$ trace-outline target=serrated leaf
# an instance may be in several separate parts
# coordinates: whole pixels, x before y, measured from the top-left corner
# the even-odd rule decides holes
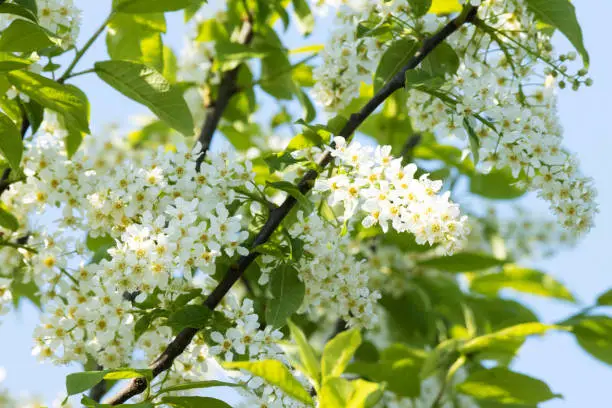
[[[175,129],[187,136],[193,135],[194,130],[193,118],[180,90],[174,87],[157,71],[141,64],[128,61],[103,61],[94,63],[95,71],[100,78],[126,96],[146,106],[155,114]]]
[[[247,371],[256,376],[260,377],[270,384],[279,388],[288,395],[307,404],[312,404],[312,399],[309,394],[290,372],[288,367],[279,361],[275,360],[260,360],[262,361],[239,362],[227,362],[222,365],[229,369],[241,369]]]
[[[75,87],[68,85],[64,85],[50,79],[34,73],[26,71],[12,71],[7,73],[7,77],[12,84],[21,92],[27,95],[32,99],[44,107],[57,112],[62,115],[67,125],[72,126],[82,132],[86,133],[90,133],[88,120],[89,112],[89,104],[83,93]]]
[[[20,131],[17,128],[13,121],[6,115],[2,112],[0,112],[0,151],[13,169],[19,169],[21,160],[23,153],[23,143]]]
[[[325,345],[321,359],[321,367],[322,381],[325,382],[326,377],[339,377],[344,371],[361,343],[361,336],[358,329],[351,329],[338,334]]]
[[[305,292],[305,286],[298,276],[298,271],[294,268],[286,264],[273,272],[270,282],[269,288],[273,298],[267,300],[265,313],[266,323],[274,328],[278,328],[284,326],[287,319],[297,311],[300,307],[304,298]]]
[[[577,19],[574,5],[568,0],[526,0],[528,8],[540,21],[557,28],[563,33],[581,55],[585,66],[589,66],[589,55],[584,45],[582,31]]]
[[[499,367],[487,370],[481,370],[470,374],[466,380],[456,386],[457,390],[464,394],[469,395],[479,400],[493,400],[505,404],[536,404],[556,398],[561,396],[553,393],[545,383],[537,379]]]

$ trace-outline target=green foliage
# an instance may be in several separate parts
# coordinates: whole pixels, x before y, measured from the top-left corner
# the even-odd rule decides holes
[[[418,49],[420,44],[416,41],[408,38],[404,38],[395,41],[388,46],[379,63],[374,78],[374,92],[376,92],[391,80],[410,59],[415,54]]]
[[[15,70],[23,69],[30,65],[33,61],[30,59],[16,56],[13,54],[5,52],[0,52],[0,72],[10,71]]]
[[[339,377],[344,371],[361,343],[361,336],[358,330],[352,329],[338,334],[325,345],[321,360],[321,369],[322,381],[325,382],[328,377]]]
[[[602,315],[597,315],[593,316],[581,316],[572,320],[574,335],[579,345],[593,357],[607,364],[612,365],[612,318]]]
[[[67,85],[63,85],[57,82],[37,74],[25,71],[12,71],[7,73],[7,77],[10,83],[19,90],[44,107],[57,112],[63,116],[66,125],[85,133],[90,133],[89,128],[89,104],[85,95],[75,87]]]
[[[184,9],[192,4],[194,0],[114,0],[114,10],[123,13],[149,13],[173,11]]]
[[[298,271],[292,266],[285,264],[275,270],[271,278],[269,286],[270,292],[272,297],[266,301],[265,319],[267,324],[275,327],[281,327],[285,325],[287,318],[291,317],[300,307],[304,298],[305,290],[304,284],[298,277]]]
[[[201,381],[189,382],[177,385],[166,387],[161,389],[156,395],[160,395],[164,393],[180,391],[188,390],[209,388],[216,387],[243,387],[243,384],[231,383],[222,381],[214,380],[210,380],[206,381]]]
[[[564,34],[581,55],[585,66],[588,66],[590,61],[588,53],[584,45],[582,31],[576,17],[575,8],[573,4],[568,0],[527,0],[528,7],[538,19],[545,23],[557,28]]]
[[[162,398],[162,403],[167,404],[172,407],[183,408],[198,408],[202,407],[211,408],[231,408],[231,406],[225,402],[221,400],[214,398],[210,397],[192,396],[166,396]]]
[[[464,394],[469,395],[479,400],[492,401],[504,404],[517,404],[532,405],[547,401],[561,396],[552,392],[548,386],[543,382],[537,379],[499,367],[486,370],[481,370],[473,373],[463,382],[456,387],[458,391]]]
[[[321,372],[317,358],[314,350],[308,342],[306,337],[300,328],[289,320],[288,324],[290,331],[292,340],[297,343],[301,370],[303,372],[316,384],[320,383]]]
[[[23,19],[18,19],[13,21],[7,29],[3,30],[0,39],[0,51],[7,52],[31,52],[55,45],[59,42],[51,36],[47,31],[37,24]]]
[[[110,85],[129,98],[148,107],[154,113],[172,127],[187,136],[191,136],[194,132],[194,126],[192,116],[180,91],[174,87],[157,71],[152,68],[136,63],[128,61],[100,61],[95,64],[95,70],[99,77]]]
[[[148,384],[152,378],[152,371],[144,369],[134,369],[126,368],[122,369],[97,371],[88,371],[69,374],[66,378],[66,389],[68,397],[88,390],[103,380],[116,380],[143,377],[148,380]]]
[[[312,405],[312,399],[309,394],[295,378],[284,364],[276,360],[259,360],[261,361],[241,362],[228,362],[224,363],[224,367],[230,369],[239,369],[247,371],[254,375],[262,378],[270,384],[278,387],[288,395],[304,403]]]
[[[207,306],[191,304],[183,307],[170,314],[167,321],[168,326],[172,327],[177,332],[185,328],[203,328],[210,319],[212,312]]]
[[[405,397],[419,397],[421,389],[421,381],[420,374],[426,355],[422,350],[413,349],[401,343],[397,343],[382,352],[380,358],[375,361],[360,361],[359,358],[348,366],[347,371],[351,373],[355,373],[370,381],[386,384],[386,389],[399,395]]]
[[[0,136],[0,151],[2,154],[10,164],[13,169],[19,169],[23,151],[23,144],[20,132],[10,118],[0,111]]]
[[[18,221],[15,217],[15,216],[10,213],[0,206],[0,226],[10,230],[15,231],[19,228],[19,225]]]
[[[433,268],[448,272],[468,272],[492,268],[493,267],[502,265],[507,261],[498,259],[490,255],[482,253],[475,253],[463,252],[457,254],[441,257],[430,258],[419,262],[419,266]]]
[[[505,265],[501,272],[479,275],[470,281],[470,289],[477,292],[493,296],[496,296],[501,289],[510,288],[520,292],[546,297],[575,302],[575,298],[565,286],[546,273],[537,270],[526,268],[522,268],[515,265]]]

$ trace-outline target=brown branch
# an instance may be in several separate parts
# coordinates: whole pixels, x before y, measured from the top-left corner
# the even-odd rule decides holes
[[[221,118],[230,100],[238,91],[237,81],[240,68],[242,64],[239,65],[223,74],[218,90],[217,98],[212,103],[207,113],[205,121],[201,129],[198,139],[202,146],[200,154],[196,161],[196,169],[199,171],[201,164],[204,160],[207,152],[209,150],[212,139]],[[249,44],[253,38],[253,22],[250,15],[244,22],[237,42],[244,45]]]
[[[390,95],[404,86],[406,71],[416,68],[430,52],[465,23],[472,21],[476,14],[478,8],[470,6],[465,8],[462,14],[451,21],[434,35],[426,39],[419,50],[395,76],[365,104],[359,112],[351,115],[347,123],[338,135],[349,139],[355,131],[375,109],[381,105]],[[242,257],[230,267],[223,279],[203,303],[211,310],[215,309],[237,280],[239,280],[247,268],[259,254],[255,252],[251,252],[247,255]],[[154,377],[171,367],[173,362],[186,348],[200,329],[188,328],[181,331],[165,350],[150,366]],[[249,247],[254,248],[264,243],[268,240],[297,202],[290,195],[279,208],[272,209],[268,219]],[[133,380],[121,391],[106,402],[115,405],[125,403],[128,399],[145,391],[147,387],[146,379],[138,378]],[[313,186],[319,172],[311,169],[303,177],[297,186],[302,193],[307,193]],[[322,170],[332,161],[331,153],[326,152],[318,162],[318,168]]]

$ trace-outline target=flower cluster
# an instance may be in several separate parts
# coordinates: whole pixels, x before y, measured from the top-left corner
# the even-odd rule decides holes
[[[81,12],[74,4],[74,0],[37,0],[38,22],[42,27],[48,30],[61,40],[59,44],[63,49],[68,49],[74,45],[80,30]],[[24,18],[11,14],[2,14],[0,18],[0,31],[9,26],[11,22],[18,18]],[[17,3],[14,0],[9,2]]]
[[[223,255],[247,254],[240,245],[248,235],[244,228],[241,215],[227,207],[236,199],[235,187],[250,188],[251,173],[250,164],[237,161],[231,153],[223,152],[216,155],[196,173],[194,152],[182,145],[172,152],[161,149],[149,155],[129,155],[110,139],[102,142],[93,138],[86,139],[84,148],[69,160],[66,156],[62,141],[65,133],[50,116],[29,148],[29,154],[24,160],[26,182],[11,185],[11,197],[22,197],[22,212],[47,212],[57,205],[61,214],[58,231],[30,237],[28,244],[36,247],[39,252],[27,255],[26,263],[30,266],[29,275],[40,287],[48,307],[36,334],[35,354],[58,362],[83,361],[88,353],[98,356],[105,367],[119,367],[132,352],[134,315],[131,303],[125,299],[124,293],[140,292],[144,295],[159,289],[167,299],[190,289],[199,288],[209,291],[216,258]],[[88,232],[88,242],[97,240],[105,243],[107,251],[99,263],[82,264],[91,254],[79,239],[71,238],[65,228]],[[76,264],[67,264],[71,257]]]
[[[466,223],[467,217],[460,215],[459,207],[449,200],[449,193],[438,194],[442,186],[442,182],[429,180],[426,173],[415,179],[417,169],[414,164],[402,165],[402,159],[393,157],[390,153],[391,146],[375,147],[363,146],[356,141],[348,145],[343,137],[335,137],[331,152],[338,170],[334,176],[318,179],[314,189],[320,192],[330,192],[331,205],[342,203],[344,207],[344,218],[348,219],[360,209],[366,214],[362,222],[365,227],[380,225],[384,233],[388,230],[390,224],[393,229],[399,232],[408,231],[415,235],[417,243],[441,244],[447,253],[452,253],[461,246],[469,230]]]
[[[349,252],[350,237],[337,235],[337,228],[314,213],[304,217],[304,213],[298,212],[298,219],[289,232],[292,237],[304,241],[304,253],[296,267],[299,273],[299,278],[305,283],[305,297],[301,309],[314,319],[323,316],[330,319],[342,318],[350,326],[373,327],[377,321],[375,310],[376,301],[380,298],[380,293],[369,288],[368,281],[370,276],[376,272],[368,268]],[[270,258],[268,263],[262,270],[262,281],[266,280],[271,271],[275,269],[275,264]]]
[[[480,31],[479,27],[468,27],[451,37],[450,42],[462,56],[460,68],[443,89],[450,96],[443,101],[427,93],[427,90],[411,92],[408,103],[414,126],[418,131],[435,130],[437,137],[456,136],[465,139],[468,131],[478,138],[480,159],[479,170],[486,173],[494,169],[510,168],[514,177],[548,201],[560,224],[577,236],[591,228],[597,207],[594,201],[596,193],[591,179],[580,174],[577,158],[562,148],[562,132],[556,110],[556,87],[565,83],[557,80],[560,75],[570,79],[576,88],[582,83],[588,83],[580,72],[572,78],[563,62],[575,59],[575,53],[556,58],[551,52],[550,37],[536,31],[536,21],[523,1],[516,0],[509,2],[487,1],[479,10],[479,16],[496,34]],[[487,58],[474,57],[476,50],[472,38],[479,37],[478,48],[486,50]],[[546,63],[546,69],[540,61],[543,57]]]

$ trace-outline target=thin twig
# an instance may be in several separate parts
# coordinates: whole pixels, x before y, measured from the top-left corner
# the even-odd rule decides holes
[[[470,22],[476,15],[477,7],[467,6],[461,15],[451,21],[434,35],[424,41],[422,47],[392,79],[368,101],[358,113],[351,115],[347,123],[338,135],[349,139],[357,128],[392,94],[404,86],[405,76],[406,71],[413,69],[421,63],[426,56],[449,36],[456,31],[466,22]],[[258,256],[258,252],[252,252],[240,258],[238,262],[231,266],[221,281],[203,303],[213,311],[248,267]],[[194,328],[186,328],[181,331],[165,350],[150,366],[154,377],[167,370],[172,366],[174,360],[185,350],[200,329]],[[272,210],[267,221],[248,247],[253,248],[266,242],[296,204],[296,200],[290,195],[281,206]],[[134,396],[140,394],[147,389],[147,381],[143,378],[132,379],[129,384],[105,402],[114,405],[123,403]],[[298,183],[297,188],[305,195],[312,187],[320,172],[310,169]],[[332,157],[329,151],[318,161],[318,168],[322,170],[331,162]]]
[[[237,80],[242,63],[231,70],[225,72],[222,77],[218,90],[218,94],[216,99],[211,105],[207,113],[205,121],[198,136],[198,140],[201,145],[201,150],[196,162],[196,169],[199,171],[201,164],[204,160],[207,152],[209,150],[212,139],[221,118],[230,100],[238,91]],[[238,43],[245,45],[250,43],[254,35],[252,18],[250,16],[243,24],[239,38]]]

